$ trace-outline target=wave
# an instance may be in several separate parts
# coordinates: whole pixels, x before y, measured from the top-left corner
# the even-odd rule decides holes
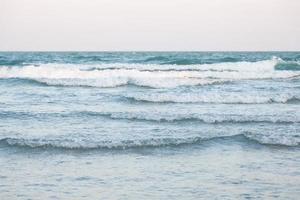
[[[184,94],[178,94],[156,93],[149,93],[151,94],[144,93],[139,94],[129,95],[123,95],[127,100],[132,101],[147,103],[200,103],[237,104],[258,104],[281,103],[300,103],[300,97],[293,95],[281,94],[266,96],[268,95],[262,95],[236,94],[218,94],[214,93],[210,94],[196,94],[192,93]]]
[[[101,140],[97,141],[89,139],[66,139],[58,138],[60,139],[32,138],[17,138],[9,137],[0,139],[0,144],[12,147],[42,148],[44,149],[51,148],[74,149],[88,150],[97,149],[117,149],[121,150],[133,148],[150,148],[171,147],[193,145],[198,145],[205,142],[217,141],[232,140],[236,140],[244,142],[255,142],[264,145],[277,145],[291,147],[299,146],[300,142],[300,139],[296,137],[280,136],[273,137],[269,137],[247,133],[241,134],[224,136],[206,137],[202,137],[198,136],[183,138],[159,138],[139,139],[117,140]]]
[[[228,81],[223,80],[201,79],[188,79],[178,78],[170,79],[172,78],[161,79],[153,77],[137,78],[119,77],[115,77],[107,76],[110,78],[92,79],[81,79],[77,78],[73,79],[66,78],[62,79],[49,79],[45,78],[41,79],[33,79],[34,81],[50,86],[55,86],[88,87],[111,88],[123,86],[129,86],[129,85],[148,88],[174,88],[182,86],[200,86],[227,83]]]
[[[133,85],[157,88],[171,88],[181,86],[204,85],[222,82],[222,80],[205,79],[201,79],[185,76],[189,74],[176,72],[142,72],[138,70],[130,69],[115,69],[99,71],[83,71],[79,68],[57,67],[42,66],[38,67],[30,66],[24,67],[0,67],[0,78],[11,78],[28,79],[49,85],[68,86],[79,86],[102,87],[116,87],[126,85]]]
[[[300,72],[293,70],[276,70],[275,67],[281,60],[275,59],[256,62],[246,62],[224,63],[196,65],[186,65],[182,66],[174,65],[156,65],[134,64],[104,64],[97,67],[86,66],[74,65],[59,65],[47,64],[39,66],[7,67],[0,67],[0,78],[5,79],[14,78],[34,80],[38,82],[56,86],[79,86],[102,87],[116,87],[126,85],[134,85],[155,88],[171,88],[183,86],[195,86],[213,84],[220,84],[231,81],[253,79],[262,79],[291,78],[300,77]]]
[[[230,57],[224,57],[222,58],[210,58],[206,60],[202,58],[203,59],[192,59],[188,58],[184,59],[174,59],[167,61],[166,61],[161,64],[166,64],[181,65],[185,65],[202,64],[206,64],[221,63],[232,62],[236,62],[240,61],[236,58]]]
[[[0,114],[0,118],[11,118],[15,119],[32,118],[39,118],[37,119],[52,117],[57,118],[64,117],[80,117],[84,116],[95,117],[100,117],[115,120],[119,120],[140,121],[144,122],[175,123],[183,123],[190,122],[210,124],[253,124],[257,123],[286,124],[291,124],[300,123],[300,119],[295,115],[263,115],[249,114],[245,115],[241,114],[212,114],[182,113],[169,113],[129,112],[111,112],[84,111],[62,112],[49,112],[51,113],[43,112],[33,112],[29,113],[25,112],[2,111]]]
[[[199,115],[194,114],[186,115],[178,115],[180,114],[172,115],[147,114],[139,113],[131,113],[119,112],[114,113],[96,112],[86,111],[84,112],[80,112],[80,114],[94,116],[98,116],[107,117],[111,119],[123,120],[127,120],[157,122],[168,122],[172,123],[174,122],[178,123],[183,122],[200,122],[210,124],[235,123],[233,124],[258,123],[266,123],[283,124],[287,124],[300,123],[299,119],[293,117],[279,118],[275,116],[247,115],[211,115],[207,114]]]

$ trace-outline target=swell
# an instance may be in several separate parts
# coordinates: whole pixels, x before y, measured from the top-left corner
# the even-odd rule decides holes
[[[192,137],[190,138],[161,138],[157,139],[151,138],[153,139],[134,140],[112,141],[110,140],[94,142],[90,141],[89,143],[78,141],[77,142],[70,140],[65,140],[35,139],[13,138],[4,138],[0,140],[0,144],[5,145],[12,147],[17,147],[40,148],[49,148],[72,149],[80,149],[84,150],[85,149],[89,150],[94,149],[118,149],[139,148],[160,147],[189,145],[190,144],[196,144],[202,141],[212,140],[216,138],[207,138],[207,139],[199,137]],[[223,137],[218,137],[221,138]]]
[[[300,62],[294,61],[281,61],[283,60],[279,61],[275,66],[275,69],[278,70],[283,70],[296,71],[300,71]]]
[[[188,59],[190,58],[182,59],[171,60],[163,62],[162,63],[162,64],[166,64],[181,65],[185,65],[202,64],[211,64],[218,63],[235,62],[239,62],[239,59],[231,57],[225,57],[221,58],[217,58],[201,59]]]
[[[9,60],[4,58],[0,58],[0,65],[9,66],[20,66],[24,65],[24,61],[22,60]]]
[[[15,148],[43,149],[51,149],[76,150],[111,149],[118,150],[133,149],[154,148],[177,147],[188,147],[188,146],[205,144],[213,142],[215,146],[215,142],[238,141],[244,143],[253,143],[270,146],[276,146],[295,147],[299,146],[299,141],[295,140],[290,140],[284,139],[280,141],[268,140],[264,139],[262,140],[258,137],[252,136],[247,133],[242,134],[225,136],[207,137],[209,138],[203,137],[175,138],[155,138],[145,139],[123,140],[116,141],[108,140],[99,141],[89,140],[55,139],[39,139],[37,138],[33,139],[17,138],[9,137],[0,139],[0,145]]]

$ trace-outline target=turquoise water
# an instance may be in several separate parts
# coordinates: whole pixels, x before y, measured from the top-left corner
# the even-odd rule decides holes
[[[257,199],[298,199],[300,192],[300,52],[227,52],[71,52],[29,52],[25,53],[1,52],[0,57],[0,199]]]

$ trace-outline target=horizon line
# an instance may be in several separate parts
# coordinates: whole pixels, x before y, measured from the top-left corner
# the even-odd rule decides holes
[[[155,53],[166,52],[166,53],[171,52],[187,52],[195,53],[200,52],[198,53],[214,52],[219,53],[217,52],[226,53],[243,53],[268,52],[293,52],[297,53],[300,52],[300,50],[0,50],[1,53],[6,53],[14,52],[19,53],[17,52],[23,53],[28,52],[45,53],[50,52],[48,53],[55,52],[60,52],[64,53],[71,52],[89,52],[93,53],[102,52],[116,52],[114,53],[121,52],[125,52],[123,53],[130,52],[151,52]]]

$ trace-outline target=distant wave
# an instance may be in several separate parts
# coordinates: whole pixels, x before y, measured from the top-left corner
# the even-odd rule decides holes
[[[162,61],[165,62],[166,61],[170,61],[171,58],[168,56],[153,56],[149,57],[141,61],[148,63],[147,62],[157,61],[160,62]]]
[[[15,60],[15,57],[9,57],[9,55],[3,56],[0,55],[0,65],[6,65],[13,66],[24,65],[30,63],[34,63],[38,62],[41,63],[45,63],[53,61],[64,62],[77,64],[82,63],[107,63],[119,61],[123,59],[130,63],[138,63],[145,64],[150,63],[163,64],[161,65],[168,64],[181,65],[204,64],[208,64],[224,62],[237,62],[241,60],[238,58],[227,56],[219,56],[221,57],[195,55],[193,56],[187,56],[187,57],[174,54],[172,55],[168,54],[164,55],[151,55],[153,56],[148,55],[135,57],[136,56],[126,56],[125,54],[116,56],[111,55],[107,54],[98,55],[74,53],[68,53],[70,54],[65,54],[63,58],[56,58],[52,53],[52,58],[45,57],[41,54],[36,54],[35,57],[25,56]]]
[[[181,94],[151,93],[149,94],[145,93],[140,94],[126,95],[125,94],[125,98],[131,101],[141,102],[158,103],[212,103],[221,104],[219,103],[226,104],[258,104],[281,103],[300,103],[300,97],[293,95],[285,95],[281,94],[266,96],[259,95],[239,94],[215,94],[217,93],[209,94]]]
[[[238,70],[222,69],[217,70],[217,69],[198,69],[191,67],[193,68],[185,68],[179,67],[175,65],[174,65],[173,69],[171,66],[167,68],[156,68],[154,67],[153,69],[143,68],[138,68],[138,70],[135,66],[131,66],[131,64],[128,65],[130,66],[122,67],[113,66],[101,67],[96,67],[84,68],[80,70],[83,71],[97,71],[116,70],[120,70],[124,69],[131,70],[137,70],[140,72],[205,72],[209,71],[216,72],[238,72]],[[163,66],[162,64],[161,66]]]
[[[279,59],[275,58],[270,60],[255,62],[242,62],[195,65],[185,65],[181,66],[175,65],[159,65],[137,64],[104,64],[96,67],[75,65],[57,65],[49,64],[38,66],[8,67],[0,67],[0,79],[8,79],[12,78],[29,79],[49,85],[60,86],[78,86],[101,87],[117,87],[125,85],[132,85],[155,88],[171,88],[183,86],[196,86],[212,84],[221,84],[230,81],[257,79],[295,78],[300,76],[300,72],[296,70],[276,70],[276,66],[283,61]]]
[[[223,136],[207,137],[200,137],[174,138],[159,138],[118,140],[99,140],[99,141],[84,139],[76,139],[61,138],[57,139],[35,138],[16,138],[12,137],[4,138],[0,139],[0,145],[7,145],[11,147],[41,148],[44,149],[52,148],[71,149],[79,149],[83,150],[100,149],[118,149],[120,150],[132,148],[150,148],[173,147],[191,145],[195,145],[207,142],[213,141],[217,141],[221,142],[225,140],[238,140],[242,142],[254,142],[265,145],[277,145],[294,147],[295,146],[299,146],[300,140],[296,138],[292,137],[263,137],[256,135],[252,135],[248,133],[243,133],[245,134]]]

